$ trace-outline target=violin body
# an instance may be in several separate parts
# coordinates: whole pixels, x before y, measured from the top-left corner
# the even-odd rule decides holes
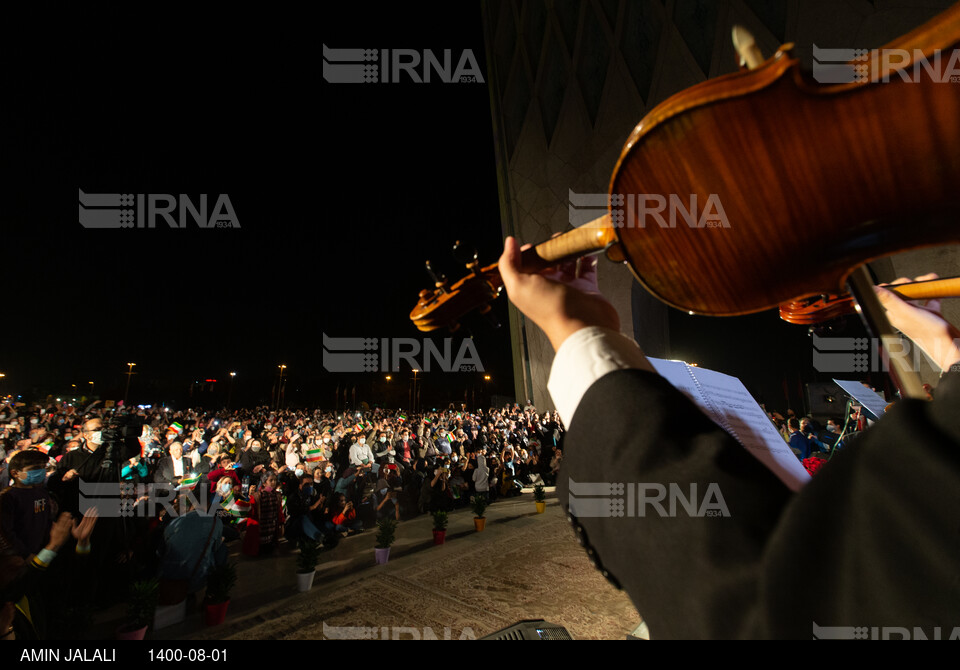
[[[619,250],[639,282],[659,299],[679,309],[705,315],[735,315],[757,312],[806,295],[842,293],[847,274],[865,262],[910,248],[960,240],[960,82],[939,82],[921,71],[891,72],[889,80],[835,85],[820,85],[800,70],[798,61],[782,50],[759,68],[710,80],[673,96],[650,112],[628,138],[610,182],[611,207],[624,209],[617,231]],[[898,47],[928,54],[960,45],[960,11],[955,8],[904,38]],[[702,211],[669,220],[671,194],[691,212],[692,197]],[[649,211],[657,205],[655,195],[669,201],[658,217]]]
[[[651,110],[629,136],[610,179],[610,209],[604,217],[523,251],[521,266],[531,273],[569,259],[604,250],[612,261],[627,263],[637,280],[658,299],[678,309],[702,315],[731,316],[758,312],[813,295],[840,294],[853,270],[874,259],[920,246],[960,242],[960,82],[941,81],[908,59],[889,61],[871,51],[867,81],[823,85],[802,71],[788,44],[756,68],[712,79],[678,93]],[[503,285],[495,264],[485,267],[467,265],[471,273],[450,287],[439,281],[434,289],[424,290],[409,317],[421,331],[454,326],[459,316],[494,299]],[[940,63],[941,71],[960,70],[960,3],[887,47]]]

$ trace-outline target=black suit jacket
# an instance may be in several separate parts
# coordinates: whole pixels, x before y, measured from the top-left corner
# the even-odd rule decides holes
[[[154,482],[159,483],[166,483],[175,485],[179,482],[174,474],[174,463],[172,457],[168,455],[164,457],[159,461],[157,469],[154,475]],[[186,457],[180,458],[182,465],[182,472],[184,475],[193,471],[192,460]]]
[[[589,388],[569,425],[558,492],[563,505],[576,507],[570,519],[593,562],[611,581],[625,589],[649,626],[652,638],[809,638],[830,636],[824,627],[860,628],[872,636],[871,627],[899,627],[911,633],[919,626],[931,640],[939,626],[945,640],[959,623],[960,583],[960,411],[960,374],[952,373],[943,378],[933,402],[906,400],[897,403],[853,445],[835,455],[799,492],[793,494],[766,468],[658,375],[638,370],[620,370],[602,377]],[[614,502],[599,511],[570,499],[571,481],[581,483],[623,483],[625,492],[600,496]],[[719,491],[729,515],[703,516],[688,513],[678,497],[672,516],[669,503],[671,486],[702,504],[712,483]],[[667,491],[663,517],[653,502],[660,485]],[[697,484],[697,496],[690,496],[690,484]]]

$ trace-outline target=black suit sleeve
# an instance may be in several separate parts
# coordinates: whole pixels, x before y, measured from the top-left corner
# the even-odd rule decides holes
[[[662,378],[642,370],[622,370],[606,375],[589,387],[568,429],[559,500],[570,507],[570,481],[624,483],[624,505],[623,516],[573,514],[571,519],[594,562],[628,593],[656,638],[789,637],[811,639],[817,626],[859,627],[897,626],[953,629],[960,595],[960,524],[955,519],[960,499],[960,374],[943,380],[935,402],[901,401],[851,448],[837,454],[798,494],[791,493],[777,478]],[[720,516],[699,516],[703,503],[712,511],[723,508]],[[633,486],[633,506],[626,491]],[[658,502],[659,486],[667,494]]]

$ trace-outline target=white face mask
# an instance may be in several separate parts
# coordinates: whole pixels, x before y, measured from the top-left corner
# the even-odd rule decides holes
[[[386,437],[384,436],[382,436],[379,438],[381,443],[386,441]]]
[[[365,439],[360,439],[359,441],[358,439],[358,444],[363,445],[365,444]]]
[[[90,442],[97,445],[102,444],[102,431],[93,431],[90,435]]]
[[[328,437],[324,437],[323,439],[323,443],[330,443],[330,438]]]

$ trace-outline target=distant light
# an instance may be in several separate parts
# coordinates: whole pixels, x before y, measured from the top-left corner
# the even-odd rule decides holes
[[[206,378],[205,383],[215,383],[218,381],[215,379],[207,379]]]
[[[491,376],[489,375],[485,375],[484,378],[484,380],[488,381],[491,380]]]
[[[694,315],[694,312],[692,311],[688,311],[688,315]]]
[[[235,377],[237,373],[235,372],[231,372],[229,373],[231,377]]]

